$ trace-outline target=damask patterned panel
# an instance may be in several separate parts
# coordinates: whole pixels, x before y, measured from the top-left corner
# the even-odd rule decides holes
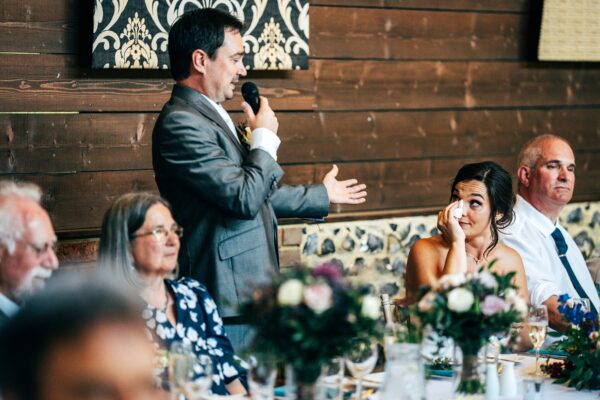
[[[308,69],[309,5],[308,0],[95,0],[93,28],[94,35],[92,61],[92,68],[149,69],[169,69],[167,46],[169,27],[185,12],[198,8],[219,8],[237,16],[246,25],[243,37],[246,54],[243,61],[248,69],[261,70],[276,69]]]

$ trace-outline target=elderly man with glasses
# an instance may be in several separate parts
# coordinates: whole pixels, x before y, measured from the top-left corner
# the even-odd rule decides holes
[[[28,183],[17,183],[10,181],[0,181],[0,325],[4,324],[11,316],[17,312],[22,301],[30,294],[44,287],[46,281],[58,266],[58,261],[55,253],[56,237],[51,221],[46,211],[40,206],[41,190],[35,185]]]

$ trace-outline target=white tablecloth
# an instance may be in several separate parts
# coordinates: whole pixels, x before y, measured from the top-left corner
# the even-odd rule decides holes
[[[552,379],[548,378],[543,385],[543,393],[542,398],[545,400],[577,400],[598,399],[600,392],[580,391],[568,387],[564,385],[554,384]],[[426,390],[427,396],[427,400],[447,400],[451,398],[452,388],[452,379],[433,379],[427,381]],[[522,361],[516,365],[517,376],[518,396],[513,398],[505,397],[500,397],[499,400],[521,400],[523,397],[523,375],[535,369],[535,357],[531,356],[523,356]],[[545,362],[545,359],[540,359],[540,363]]]
[[[542,400],[578,400],[599,399],[600,391],[578,391],[572,388],[562,385],[552,383],[553,379],[547,378],[543,385]],[[426,400],[447,400],[452,398],[453,390],[453,382],[451,378],[434,378],[426,381]],[[516,397],[499,397],[498,400],[521,400],[523,397],[523,376],[535,369],[535,357],[531,356],[522,356],[516,366],[518,394]],[[364,379],[374,382],[383,381],[383,373],[379,373],[371,375]],[[370,397],[375,400],[378,399],[377,393]],[[545,359],[541,358],[540,363],[545,362]]]

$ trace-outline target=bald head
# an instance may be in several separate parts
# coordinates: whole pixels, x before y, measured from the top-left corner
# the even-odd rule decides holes
[[[2,194],[0,191],[0,292],[14,301],[19,302],[28,294],[42,288],[54,269],[58,268],[58,262],[54,249],[56,238],[54,230],[48,214],[38,203],[39,197],[12,192]]]
[[[543,214],[555,222],[563,207],[572,199],[575,182],[575,158],[572,148],[566,140],[558,136],[552,135],[542,135],[534,138],[525,144],[519,156],[519,166],[517,171],[519,182],[519,194]]]

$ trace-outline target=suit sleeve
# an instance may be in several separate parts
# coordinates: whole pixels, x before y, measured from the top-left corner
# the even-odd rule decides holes
[[[155,169],[168,176],[175,177],[184,185],[190,188],[205,200],[212,203],[230,216],[242,219],[253,219],[266,199],[276,187],[283,174],[283,170],[267,152],[257,149],[251,151],[241,166],[228,156],[217,140],[219,132],[190,112],[184,111],[174,111],[164,116],[160,122],[160,132],[157,150],[158,154]]]
[[[315,185],[293,186],[283,185],[274,192],[270,200],[276,215],[279,218],[295,217],[318,218],[326,216],[329,211],[329,199],[324,185],[320,184]]]

